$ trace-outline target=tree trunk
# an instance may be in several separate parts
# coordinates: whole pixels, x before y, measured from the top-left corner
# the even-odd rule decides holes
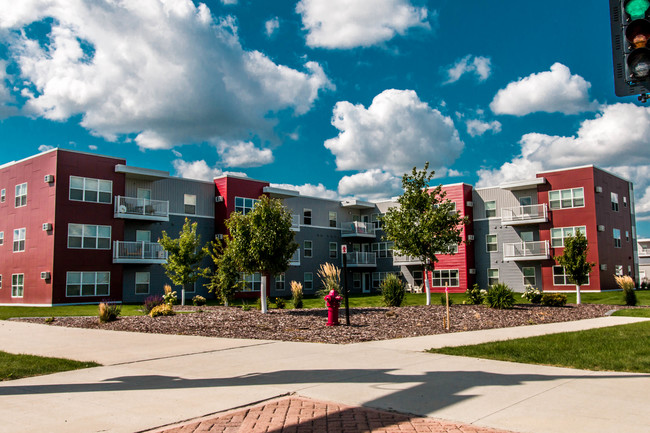
[[[429,283],[428,272],[428,268],[425,264],[424,269],[425,288],[426,298],[426,304],[427,306],[431,305],[431,288]]]
[[[266,282],[267,278],[266,279],[266,274],[262,274],[261,279],[260,300],[261,298],[261,312],[263,313],[267,313],[267,305],[266,286],[267,286]]]
[[[576,285],[576,304],[581,304],[581,298],[580,285]]]

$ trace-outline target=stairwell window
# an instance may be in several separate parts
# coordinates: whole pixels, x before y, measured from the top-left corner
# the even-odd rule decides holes
[[[487,252],[497,252],[498,250],[497,235],[495,234],[489,234],[491,235],[486,235],[486,244]]]
[[[491,218],[496,217],[496,201],[488,201],[486,202],[485,203],[485,212],[486,218]]]
[[[304,257],[307,258],[311,258],[313,253],[313,242],[310,240],[305,240],[304,243]]]
[[[196,195],[186,194],[184,194],[184,213],[192,215],[196,214]]]
[[[304,276],[303,286],[305,290],[309,290],[309,291],[313,290],[313,273],[311,272],[306,272],[305,271]]]
[[[310,209],[304,209],[303,212],[303,224],[306,225],[311,225],[312,223],[312,210]]]
[[[499,282],[499,269],[491,268],[487,270],[488,284],[489,286],[493,286]]]
[[[27,202],[27,183],[23,183],[15,186],[15,206],[16,208],[26,206]]]

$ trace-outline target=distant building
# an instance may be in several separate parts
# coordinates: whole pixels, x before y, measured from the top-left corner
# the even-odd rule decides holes
[[[267,286],[271,296],[289,296],[291,280],[302,282],[306,295],[319,290],[318,268],[327,261],[341,267],[341,245],[347,245],[348,282],[352,292],[375,293],[388,273],[399,274],[412,290],[420,291],[427,276],[434,291],[463,292],[476,283],[483,288],[500,280],[519,292],[529,285],[549,291],[571,291],[575,288],[553,257],[561,255],[565,236],[582,230],[589,242],[589,260],[596,263],[584,291],[616,290],[614,274],[646,277],[650,263],[650,240],[638,240],[638,263],[632,183],[596,167],[588,166],[538,173],[535,178],[479,189],[463,183],[443,186],[448,198],[455,203],[456,211],[470,220],[461,233],[464,242],[452,249],[456,253],[439,255],[434,271],[425,277],[420,260],[398,254],[383,233],[379,216],[398,203],[391,201],[372,203],[359,200],[334,200],[303,196],[296,191],[271,187],[268,182],[228,174],[209,182],[172,177],[166,172],[128,166],[124,159],[56,149],[0,166],[0,305],[43,305],[96,303],[106,299],[140,304],[147,296],[163,293],[163,285],[170,283],[161,265],[168,256],[157,242],[163,230],[175,238],[187,217],[197,224],[203,243],[226,234],[225,221],[232,212],[248,213],[262,193],[282,200],[293,214],[293,229],[299,246],[285,274],[273,276]],[[261,285],[261,275],[241,275],[246,285],[240,296],[255,296]],[[186,296],[198,294],[209,297],[201,279]],[[207,258],[203,266],[212,265]]]
[[[650,239],[645,238],[637,240],[638,248],[638,255],[639,279],[643,282],[649,283],[650,277]]]

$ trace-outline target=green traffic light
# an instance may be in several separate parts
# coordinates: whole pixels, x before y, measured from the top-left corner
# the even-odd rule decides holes
[[[630,0],[625,4],[624,8],[626,13],[630,16],[632,20],[641,19],[645,18],[646,11],[650,8],[650,0]]]

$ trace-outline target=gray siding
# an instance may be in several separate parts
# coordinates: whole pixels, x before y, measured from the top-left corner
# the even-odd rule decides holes
[[[174,178],[170,178],[153,181],[149,181],[133,178],[127,176],[126,180],[125,191],[126,196],[131,197],[137,197],[137,188],[147,189],[151,190],[151,199],[156,200],[169,201],[169,212],[172,214],[185,214],[184,209],[184,194],[189,194],[196,195],[196,215],[214,217],[215,198],[215,185],[207,182],[188,179]]]
[[[536,189],[529,189],[516,191],[512,191],[496,187],[473,189],[474,217],[474,221],[486,218],[485,207],[485,201],[496,201],[496,217],[501,218],[501,208],[516,207],[520,205],[519,201],[520,197],[530,197],[533,204],[537,204],[537,194]]]

